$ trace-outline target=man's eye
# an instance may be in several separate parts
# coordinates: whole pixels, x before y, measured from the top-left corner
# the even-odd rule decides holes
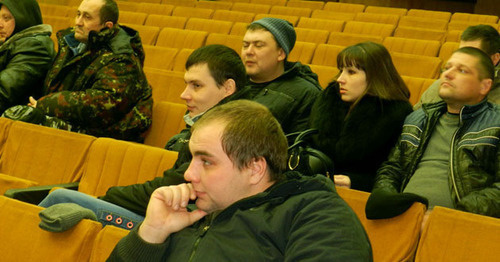
[[[465,74],[469,73],[470,72],[466,69],[459,69],[459,72]]]
[[[202,160],[203,164],[203,165],[208,166],[210,166],[212,163],[210,161],[206,160]]]

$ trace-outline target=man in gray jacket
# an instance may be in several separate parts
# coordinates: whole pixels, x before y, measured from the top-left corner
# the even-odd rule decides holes
[[[252,101],[238,100],[216,107],[208,112],[193,125],[189,145],[193,158],[185,175],[187,183],[178,185],[158,188],[151,197],[144,222],[118,243],[108,261],[224,261],[233,260],[260,261],[372,261],[371,248],[366,234],[356,215],[338,195],[331,180],[321,175],[306,178],[295,172],[284,173],[287,156],[287,140],[280,126],[267,108]],[[195,201],[197,210],[188,210],[189,201]]]

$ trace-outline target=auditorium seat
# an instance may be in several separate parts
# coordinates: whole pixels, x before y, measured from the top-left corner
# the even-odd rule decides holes
[[[179,16],[191,18],[193,17],[209,19],[211,18],[215,10],[211,9],[199,8],[194,7],[176,6],[172,12],[172,16]]]
[[[433,261],[452,261],[456,262],[477,261],[497,261],[500,256],[500,249],[497,247],[500,242],[500,219],[465,212],[442,207],[436,206],[431,213],[423,230],[420,239],[415,259],[416,262]]]
[[[460,38],[463,31],[464,30],[448,30],[446,34],[446,42],[460,42]]]
[[[339,71],[337,67],[320,65],[309,64],[310,67],[312,71],[318,75],[319,82],[322,88],[326,88],[331,81],[335,80],[336,77],[339,72]]]
[[[324,44],[327,42],[329,35],[329,31],[325,30],[314,29],[302,28],[295,28],[296,34],[296,39],[297,41],[308,42],[319,44]]]
[[[0,160],[3,154],[5,144],[8,137],[9,131],[11,126],[14,122],[15,121],[7,118],[1,117],[0,118]]]
[[[439,52],[440,46],[440,42],[433,40],[427,40],[413,39],[397,37],[386,37],[383,41],[383,45],[391,52],[397,52],[410,54],[430,56],[437,57]]]
[[[451,12],[439,11],[430,10],[416,9],[410,9],[407,14],[407,16],[412,16],[425,18],[438,19],[449,21],[451,17]]]
[[[160,15],[164,15],[168,16],[172,15],[173,10],[175,6],[174,5],[162,4],[145,3],[141,3],[138,7],[137,12],[143,12],[148,14],[149,15],[153,14]]]
[[[161,148],[120,140],[108,138],[98,138],[91,147],[89,152],[89,156],[86,160],[84,173],[78,187],[78,191],[93,196],[103,196],[109,188],[113,186],[123,186],[145,182],[159,176],[162,176],[164,171],[172,167],[177,158],[177,152],[169,151]],[[177,114],[171,118],[162,120],[171,125],[172,133],[181,129],[175,125],[179,122],[177,118],[183,118]],[[156,102],[153,111],[157,108],[157,104],[162,104]],[[159,117],[163,114],[158,113]],[[154,128],[151,125],[150,129]],[[155,118],[153,113],[153,120]]]
[[[232,2],[211,1],[206,0],[201,0],[197,2],[196,7],[199,8],[204,8],[216,10],[230,10],[233,4]]]
[[[423,56],[417,55],[392,52],[391,55],[395,66],[399,74],[401,75],[417,77],[426,78],[437,78],[439,75],[440,67],[442,63],[441,59],[437,57]]]
[[[0,228],[0,255],[2,261],[89,261],[93,243],[102,226],[100,223],[87,219],[83,219],[75,226],[66,231],[57,233],[49,232],[41,229],[38,225],[40,221],[38,214],[44,208],[5,197],[0,195],[0,215],[1,219]]]
[[[297,24],[300,17],[298,16],[281,15],[277,14],[256,14],[254,21],[261,19],[265,17],[270,17],[279,18],[285,20],[289,22],[294,26]]]
[[[174,28],[170,28],[166,27],[161,30],[156,43],[157,46],[161,46],[179,48],[190,48],[195,49],[200,47],[204,45],[208,32],[203,31],[185,30]]]
[[[498,21],[498,16],[492,15],[474,14],[457,12],[451,16],[451,18],[450,22],[457,21],[461,21],[476,22],[476,24],[484,24],[482,23],[491,24],[496,24]]]
[[[120,11],[119,18],[118,22],[120,23],[135,24],[140,25],[144,25],[144,23],[148,15],[147,13],[136,12],[124,11]]]
[[[235,22],[232,27],[230,33],[230,35],[235,35],[244,36],[247,30],[249,23],[239,22]]]
[[[242,48],[243,36],[239,35],[230,35],[224,34],[213,33],[209,34],[206,41],[206,45],[215,44],[219,44],[227,46],[231,48],[237,52],[238,54],[240,53]]]
[[[173,71],[180,72],[184,72],[185,70],[185,65],[188,58],[194,50],[195,49],[187,48],[182,48],[178,53],[175,58],[173,69]]]
[[[303,64],[307,64],[311,63],[312,58],[314,54],[314,52],[316,48],[316,44],[315,43],[307,42],[296,41],[294,47],[288,56],[287,60],[290,61],[299,61]]]
[[[160,31],[160,27],[156,26],[139,25],[122,23],[120,24],[134,29],[138,31],[141,38],[141,41],[143,45],[153,45],[155,44]]]
[[[321,65],[337,67],[337,56],[345,47],[341,46],[325,44],[319,44],[316,48],[312,59],[311,64],[317,65]]]
[[[133,12],[138,11],[140,3],[135,2],[123,1],[116,1],[118,7],[120,12],[123,11],[129,11]]]
[[[325,2],[323,1],[311,1],[293,0],[289,0],[286,5],[287,6],[292,7],[309,8],[312,10],[322,9],[325,4]]]
[[[256,15],[253,13],[243,12],[239,11],[221,10],[216,10],[213,15],[212,19],[217,20],[236,22],[251,23]]]
[[[397,37],[409,38],[413,39],[432,40],[439,41],[440,43],[444,42],[446,37],[447,31],[443,30],[439,30],[419,28],[414,27],[398,26],[394,32],[394,36]]]
[[[412,261],[416,251],[422,222],[425,211],[425,205],[417,202],[412,205],[407,211],[400,215],[392,218],[386,219],[370,220],[366,218],[365,211],[366,202],[369,196],[369,193],[355,190],[337,187],[337,192],[347,203],[351,207],[358,217],[363,225],[368,235],[372,247],[373,257],[373,261]]]
[[[286,15],[304,17],[310,17],[312,10],[308,8],[291,7],[283,6],[274,6],[270,9],[269,13],[272,14]]]
[[[301,17],[297,25],[297,28],[306,28],[323,30],[327,30],[330,32],[340,32],[344,29],[345,21],[336,20],[322,19],[313,18],[305,17]]]
[[[106,261],[118,242],[130,232],[129,230],[126,230],[119,227],[109,225],[104,227],[103,229],[99,231],[93,244],[92,250],[90,256],[90,262],[101,262]]]
[[[323,10],[328,11],[339,12],[352,13],[356,13],[363,12],[365,9],[365,5],[361,4],[344,3],[334,2],[326,2],[326,3],[323,8]]]
[[[365,13],[369,13],[388,14],[393,14],[401,16],[406,16],[406,15],[408,11],[406,8],[398,8],[390,7],[372,6],[367,6],[365,10],[364,11]]]
[[[438,56],[443,62],[444,63],[447,61],[455,50],[459,49],[459,43],[457,42],[446,42],[442,44],[442,45],[439,52],[439,56]]]
[[[175,57],[180,49],[176,48],[159,46],[144,45],[143,47],[145,52],[144,69],[151,68],[163,70],[172,70],[174,62]]]
[[[193,17],[195,18],[189,18],[185,26],[185,29],[192,30],[200,31],[204,31],[210,33],[214,33],[229,34],[230,31],[233,25],[233,22],[228,21],[208,19],[197,18]]]
[[[152,26],[157,26],[161,28],[166,27],[182,29],[184,29],[186,23],[188,18],[186,17],[169,16],[152,14],[148,16],[146,20],[145,25]]]
[[[393,14],[388,14],[368,13],[357,13],[354,19],[354,21],[377,23],[388,24],[396,26],[398,23],[400,16]]]
[[[311,15],[311,18],[323,19],[334,20],[349,21],[354,20],[356,13],[344,12],[338,12],[323,10],[314,10]]]
[[[231,9],[232,11],[236,11],[254,13],[269,13],[270,9],[271,9],[271,5],[267,4],[263,4],[243,3],[237,2],[235,3],[234,3]]]
[[[255,4],[268,4],[274,6],[285,6],[287,2],[287,0],[250,0],[250,3]]]
[[[344,46],[348,46],[367,41],[370,41],[382,44],[383,41],[383,37],[379,36],[370,35],[358,34],[353,34],[341,32],[331,32],[328,40],[327,43],[333,45]]]
[[[162,101],[155,102],[153,110],[153,122],[147,134],[146,133],[145,145],[149,145],[155,147],[164,148],[168,140],[173,136],[185,128],[185,123],[183,117],[187,109],[184,104],[180,104]],[[172,167],[174,162],[172,162],[158,168],[161,169],[157,175],[161,175],[162,170],[168,169]],[[149,176],[148,180],[154,178]],[[176,157],[172,160],[175,161]]]
[[[392,36],[393,32],[394,32],[395,26],[393,25],[373,23],[354,21],[347,21],[345,26],[343,32],[348,33],[368,35],[378,36],[385,37]]]
[[[409,16],[403,16],[400,20],[398,26],[401,27],[414,27],[427,29],[440,30],[446,30],[448,25],[448,21],[440,19],[436,19],[423,17]]]
[[[27,123],[19,121],[15,121],[10,127],[7,140],[3,146],[0,164],[0,194],[4,194],[7,189],[18,188],[24,188],[37,185],[42,185],[75,182],[81,178],[83,171],[83,164],[88,153],[89,148],[96,138],[92,136]]]
[[[180,95],[183,91],[185,87],[184,76],[184,72],[176,71],[168,71],[159,69],[149,68],[143,68],[149,83],[151,86],[153,95],[153,99],[155,103],[161,101],[183,104],[186,102],[180,98]]]
[[[161,2],[161,0],[129,0],[127,1],[134,2],[138,2],[142,3],[144,2],[149,3],[160,4]]]
[[[420,99],[422,95],[427,89],[436,79],[426,78],[411,77],[407,76],[402,76],[402,78],[407,86],[410,92],[410,96],[409,100],[412,105],[415,105]]]
[[[196,6],[197,0],[161,0],[161,4],[168,4],[176,6],[194,7]],[[137,0],[139,1],[141,0]]]
[[[480,22],[476,21],[467,21],[455,20],[451,20],[448,25],[448,29],[449,31],[454,30],[460,30],[462,31],[466,29],[467,27],[481,24],[488,25],[492,26],[492,27],[496,28],[497,24],[493,23]]]
[[[42,17],[49,16],[70,17],[74,17],[76,14],[77,8],[70,7],[66,6],[51,4],[46,4],[40,3],[39,5],[42,16]]]
[[[72,17],[68,17],[52,16],[43,16],[43,22],[52,26],[52,29],[53,33],[50,37],[56,38],[56,33],[61,30],[74,26],[76,20]]]

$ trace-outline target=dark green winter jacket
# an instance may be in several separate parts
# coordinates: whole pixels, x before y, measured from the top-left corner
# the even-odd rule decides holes
[[[368,238],[356,215],[336,192],[332,181],[324,176],[302,177],[297,172],[287,172],[287,179],[272,186],[264,192],[238,201],[215,215],[211,214],[191,226],[169,236],[163,244],[148,244],[138,236],[137,230],[132,231],[116,245],[108,261],[239,261],[372,261],[372,252]]]
[[[116,25],[109,29],[104,29],[99,32],[90,31],[87,49],[83,53],[74,55],[73,50],[79,43],[74,37],[74,28],[68,28],[57,33],[59,48],[59,52],[45,80],[44,91],[44,96],[38,100],[37,108],[42,110],[47,116],[58,118],[68,123],[72,130],[100,137],[110,137],[123,140],[143,142],[143,134],[151,124],[152,106],[153,102],[151,89],[142,70],[142,66],[144,59],[144,53],[138,32],[128,27]]]

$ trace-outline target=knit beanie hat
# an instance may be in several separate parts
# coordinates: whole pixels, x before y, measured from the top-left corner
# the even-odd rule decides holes
[[[67,230],[79,223],[83,219],[89,219],[97,221],[97,217],[92,210],[82,207],[74,203],[59,203],[51,206],[43,210],[38,214],[41,220],[39,224],[39,228],[52,232],[62,232]]]
[[[289,22],[285,20],[276,18],[266,17],[253,22],[251,24],[258,24],[262,26],[268,30],[274,37],[278,43],[280,47],[284,50],[287,56],[293,48],[296,40],[296,34],[293,25]]]

